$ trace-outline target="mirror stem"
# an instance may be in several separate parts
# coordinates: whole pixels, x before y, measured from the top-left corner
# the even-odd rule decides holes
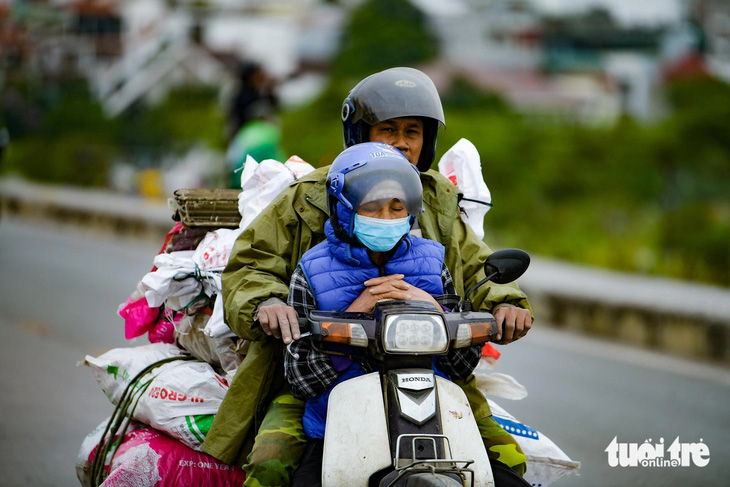
[[[488,281],[497,276],[500,272],[494,272],[482,280],[470,288],[466,293],[461,307],[461,311],[472,311],[472,304],[470,300],[470,297],[473,292]]]

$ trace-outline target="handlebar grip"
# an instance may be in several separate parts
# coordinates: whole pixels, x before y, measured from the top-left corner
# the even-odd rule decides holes
[[[311,331],[310,321],[305,317],[299,317],[298,319],[298,323],[300,331],[300,332],[304,332]]]

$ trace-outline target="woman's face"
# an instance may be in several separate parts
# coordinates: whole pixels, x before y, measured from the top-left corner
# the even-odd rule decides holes
[[[404,218],[408,217],[408,213],[402,202],[398,198],[394,198],[389,201],[375,201],[363,204],[357,209],[357,214],[363,216],[373,218],[391,220]]]

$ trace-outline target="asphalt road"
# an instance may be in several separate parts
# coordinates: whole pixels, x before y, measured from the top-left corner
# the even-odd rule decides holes
[[[116,315],[117,306],[126,299],[142,276],[151,269],[151,262],[161,243],[116,242],[107,237],[92,233],[17,224],[5,218],[0,223],[0,326],[2,333],[0,344],[1,421],[0,428],[0,486],[79,486],[75,471],[76,455],[85,436],[112,412],[112,406],[96,383],[90,369],[75,366],[87,354],[98,355],[111,348],[130,345],[124,338],[122,319]]]
[[[0,375],[2,420],[0,424],[0,486],[78,486],[73,465],[82,439],[113,410],[88,369],[75,366],[86,354],[97,355],[114,347],[135,345],[124,340],[122,319],[115,315],[118,304],[125,300],[141,277],[148,271],[161,242],[119,241],[93,233],[28,224],[6,219],[0,221]],[[519,402],[495,398],[501,406],[557,443],[571,458],[582,462],[581,475],[563,478],[555,486],[644,486],[689,485],[724,486],[730,484],[730,449],[726,438],[730,430],[730,372],[722,369],[560,332],[538,324],[525,340],[499,349],[503,354],[496,371],[512,375],[527,387],[530,395]],[[709,451],[709,464],[704,467],[609,467],[606,449],[614,438],[623,443],[658,443],[663,437],[667,449],[677,436],[684,443],[704,443]]]

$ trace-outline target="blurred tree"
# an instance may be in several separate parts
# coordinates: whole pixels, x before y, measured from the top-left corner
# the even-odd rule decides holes
[[[84,186],[100,186],[106,184],[107,169],[117,152],[115,141],[117,130],[116,124],[105,117],[99,105],[93,101],[89,94],[85,83],[77,80],[70,80],[56,85],[53,103],[43,112],[43,107],[35,106],[43,114],[37,131],[21,133],[9,148],[7,168],[20,172],[30,178],[42,181],[59,182]]]
[[[540,121],[486,104],[457,102],[463,94],[444,93],[447,129],[440,134],[437,158],[462,136],[471,140],[479,149],[485,180],[491,189],[494,208],[486,217],[486,241],[494,246],[519,246],[543,255],[624,270],[657,273],[727,285],[730,280],[730,196],[726,184],[730,177],[730,148],[723,120],[730,120],[728,85],[709,80],[697,81],[690,84],[672,85],[670,95],[675,111],[667,120],[655,126],[641,125],[631,118],[624,118],[611,128],[594,128],[571,124]],[[460,86],[466,92],[476,88]]]
[[[492,114],[497,114],[507,115],[512,111],[502,97],[493,92],[486,91],[476,86],[470,81],[463,77],[458,77],[452,81],[450,88],[446,92],[441,94],[441,99],[443,104],[446,108],[459,109],[473,109],[482,110]]]
[[[162,102],[154,106],[136,105],[119,118],[120,127],[119,142],[122,147],[130,149],[132,158],[143,157],[152,165],[162,157],[170,153],[183,152],[201,141],[213,148],[224,150],[226,145],[224,128],[225,120],[217,104],[218,90],[212,87],[191,87],[180,87],[168,93]]]
[[[340,50],[333,62],[329,85],[319,97],[308,105],[282,114],[283,133],[282,142],[285,149],[289,154],[296,154],[316,166],[329,164],[343,148],[340,114],[342,102],[354,85],[366,76],[382,70],[397,66],[411,66],[433,59],[437,52],[437,43],[427,31],[423,14],[407,0],[367,0],[354,11],[344,31]]]
[[[37,130],[21,127],[17,134],[9,127],[13,142],[8,148],[6,160],[3,165],[3,172],[15,171],[35,180],[86,186],[103,186],[107,184],[107,173],[113,161],[120,156],[142,167],[159,167],[162,158],[171,153],[184,151],[202,141],[210,147],[221,149],[225,148],[223,115],[217,106],[217,90],[210,88],[184,88],[171,92],[161,104],[153,107],[139,105],[115,119],[108,119],[100,106],[92,97],[85,82],[76,80],[59,83],[53,91],[53,102],[46,102],[44,98],[19,97],[19,106],[32,107],[38,114]]]
[[[657,238],[662,258],[675,274],[730,285],[730,192],[727,185],[730,180],[730,136],[726,121],[730,119],[730,84],[704,76],[674,81],[668,87],[668,98],[674,109],[673,114],[657,128],[662,133],[657,138],[655,162],[663,180],[661,199],[663,212]]]
[[[427,30],[423,14],[407,0],[366,0],[352,15],[343,35],[341,49],[334,62],[334,76],[360,79],[370,74],[395,66],[410,66],[433,59],[437,53],[438,47],[436,42]]]

